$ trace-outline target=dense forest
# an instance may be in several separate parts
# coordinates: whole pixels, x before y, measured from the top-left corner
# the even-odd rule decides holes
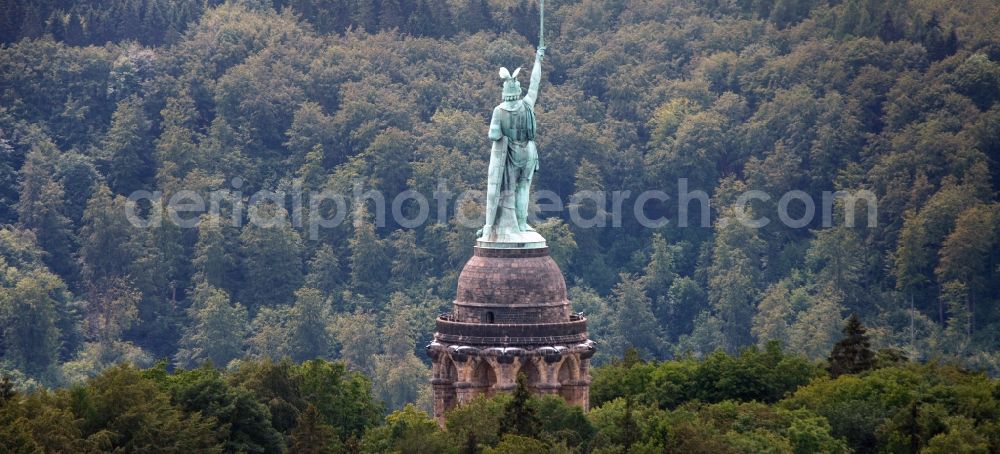
[[[648,215],[672,221],[653,230],[626,215],[620,227],[588,228],[570,222],[569,213],[542,213],[536,224],[566,276],[574,309],[587,313],[591,337],[598,341],[593,407],[587,416],[533,399],[538,411],[586,419],[587,433],[468,430],[432,431],[433,423],[417,410],[429,408],[429,363],[422,346],[430,339],[436,314],[449,311],[460,269],[471,254],[476,229],[448,220],[479,206],[429,201],[447,219],[410,228],[390,217],[381,223],[376,200],[311,208],[326,215],[345,210],[346,222],[317,232],[293,220],[262,227],[236,209],[258,190],[357,191],[360,188],[392,196],[410,189],[430,195],[444,183],[453,192],[483,188],[489,143],[485,138],[491,109],[500,99],[499,67],[530,66],[538,38],[538,8],[533,0],[0,0],[0,375],[7,377],[2,419],[74,423],[94,449],[123,445],[105,418],[155,418],[164,433],[216,446],[220,432],[245,424],[259,446],[283,446],[310,423],[345,443],[422,443],[499,446],[520,435],[554,447],[668,445],[679,437],[748,449],[780,438],[799,453],[802,430],[833,444],[829,450],[924,446],[935,436],[972,421],[997,421],[997,383],[965,370],[1000,373],[1000,5],[991,0],[550,0],[539,114],[537,190],[567,199],[582,191],[664,191],[677,201],[685,187],[711,196],[711,208],[694,201],[696,222],[682,227],[673,204],[647,206]],[[672,382],[716,363],[780,350],[809,367],[802,381],[778,377],[744,383],[782,389],[766,396],[683,390]],[[877,196],[877,223],[845,221],[855,213],[863,221],[868,206],[837,203],[830,224],[819,217],[801,228],[773,222],[761,229],[730,221],[747,214],[777,219],[778,196],[797,189],[817,198],[824,193],[870,191]],[[241,193],[222,207],[223,219],[202,216],[193,228],[167,222],[137,227],[126,214],[166,212],[161,202],[136,205],[128,199],[136,190],[160,191],[164,201],[186,191],[207,195],[219,189]],[[914,363],[831,379],[815,361],[826,361],[852,313],[867,326],[873,352]],[[305,390],[317,380],[349,380],[363,421],[342,422],[333,403],[345,398]],[[601,379],[626,367],[633,391],[601,391]],[[488,419],[505,410],[505,397],[468,408]],[[266,212],[299,216],[292,200],[258,204]],[[774,195],[734,210],[739,193],[753,189]],[[131,410],[109,400],[125,386],[137,400]],[[229,421],[218,412],[269,420],[268,430],[251,428],[262,421]],[[981,434],[956,432],[955,440],[987,443]],[[592,217],[608,209],[595,203],[576,208]],[[195,402],[204,387],[223,400]],[[897,440],[894,430],[923,431]]]
[[[637,350],[629,350],[624,358],[595,370],[591,399],[594,406],[587,414],[554,395],[532,396],[522,374],[513,393],[478,398],[449,412],[443,429],[427,413],[409,404],[382,419],[384,406],[372,398],[372,382],[338,362],[244,361],[224,372],[210,366],[170,372],[165,361],[145,370],[129,365],[116,365],[68,389],[22,393],[8,380],[0,381],[0,448],[13,453],[58,452],[410,453],[499,454],[645,453],[679,452],[701,454],[897,452],[902,453],[990,453],[1000,448],[1000,381],[950,365],[937,363],[917,364],[889,351],[871,352],[864,329],[853,319],[826,366],[781,351],[777,341],[733,355],[718,350],[700,361],[692,358],[654,362],[642,362]]]

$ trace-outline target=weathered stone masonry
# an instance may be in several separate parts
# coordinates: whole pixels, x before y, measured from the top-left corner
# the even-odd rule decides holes
[[[557,394],[572,404],[587,409],[589,398],[589,360],[595,351],[594,342],[588,339],[585,317],[571,312],[563,275],[546,248],[534,249],[491,249],[478,247],[459,277],[457,294],[453,311],[438,318],[434,339],[426,348],[433,362],[434,414],[441,424],[445,412],[480,395],[490,395],[513,390],[518,373],[524,373],[533,392],[539,394]]]

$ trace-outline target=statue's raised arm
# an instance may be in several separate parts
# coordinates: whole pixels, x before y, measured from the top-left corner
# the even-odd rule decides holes
[[[524,99],[526,103],[533,107],[536,103],[539,91],[541,79],[541,63],[544,57],[545,51],[545,47],[539,47],[536,52],[535,60],[532,72],[530,78],[530,83],[527,95]]]

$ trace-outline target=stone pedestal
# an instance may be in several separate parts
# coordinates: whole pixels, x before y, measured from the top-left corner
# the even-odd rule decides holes
[[[434,416],[443,426],[446,411],[480,396],[513,391],[518,374],[525,373],[531,392],[539,394],[555,394],[586,410],[589,404],[589,361],[595,350],[595,343],[588,339],[585,317],[571,312],[564,278],[540,236],[530,231],[542,241],[541,247],[502,247],[482,247],[490,244],[480,239],[473,256],[465,266],[459,278],[457,295],[452,312],[438,317],[433,341],[426,347],[433,364]]]

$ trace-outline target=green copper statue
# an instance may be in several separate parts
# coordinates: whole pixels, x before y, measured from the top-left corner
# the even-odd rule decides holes
[[[537,242],[544,246],[544,241],[527,222],[530,187],[534,172],[538,169],[538,155],[535,142],[536,124],[534,108],[538,95],[541,78],[541,63],[545,54],[543,33],[536,54],[527,94],[522,99],[522,88],[517,78],[520,68],[511,73],[505,68],[501,68],[499,74],[503,82],[503,102],[494,108],[488,136],[492,144],[489,167],[486,203],[486,219],[479,242],[502,247],[538,247]],[[544,27],[544,2],[542,4],[542,27]]]

